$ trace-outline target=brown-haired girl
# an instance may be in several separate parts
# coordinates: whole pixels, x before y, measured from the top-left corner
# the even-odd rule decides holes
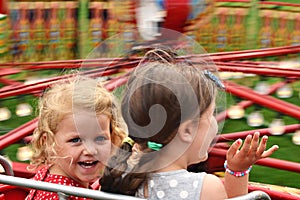
[[[187,199],[191,200],[208,199],[219,200],[246,194],[248,190],[248,175],[251,169],[251,165],[261,158],[271,155],[278,147],[274,146],[265,152],[267,139],[265,135],[259,143],[259,132],[246,137],[243,147],[240,139],[234,142],[227,152],[225,184],[219,178],[211,174],[204,173],[193,173],[186,171],[189,165],[205,161],[208,157],[208,150],[217,133],[217,124],[214,113],[218,87],[224,88],[222,82],[211,72],[203,68],[212,68],[204,59],[202,66],[195,66],[187,62],[178,62],[174,53],[159,49],[149,51],[136,69],[129,78],[122,102],[122,115],[127,124],[130,136],[139,148],[137,152],[139,159],[134,166],[128,167],[128,159],[132,154],[121,148],[110,160],[101,181],[101,190],[109,192],[131,195],[149,199]]]

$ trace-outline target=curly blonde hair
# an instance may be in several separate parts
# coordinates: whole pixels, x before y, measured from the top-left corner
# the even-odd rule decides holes
[[[104,88],[102,83],[96,81],[96,80],[85,77],[76,77],[66,81],[59,82],[50,86],[48,90],[44,93],[39,102],[39,118],[38,125],[33,134],[32,146],[33,154],[31,161],[31,167],[34,169],[42,165],[51,165],[56,154],[55,149],[55,141],[54,136],[57,131],[58,125],[65,115],[75,112],[74,109],[78,108],[93,112],[97,115],[103,114],[109,117],[111,130],[111,140],[114,145],[120,146],[122,141],[126,136],[127,128],[121,116],[116,99],[113,94],[108,91]],[[46,139],[42,136],[45,134],[47,135]]]

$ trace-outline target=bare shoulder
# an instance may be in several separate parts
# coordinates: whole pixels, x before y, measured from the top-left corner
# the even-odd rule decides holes
[[[223,200],[227,198],[227,195],[224,186],[223,181],[222,183],[221,179],[214,175],[210,174],[206,174],[203,183],[202,190],[200,199],[211,200]]]

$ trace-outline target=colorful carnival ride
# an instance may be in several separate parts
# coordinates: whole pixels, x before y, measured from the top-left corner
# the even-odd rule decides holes
[[[200,62],[202,58],[208,57],[214,62],[224,81],[227,93],[243,100],[221,112],[216,117],[220,123],[230,118],[239,118],[238,114],[241,110],[256,105],[263,107],[293,118],[295,123],[287,125],[278,124],[273,127],[222,134],[218,136],[216,145],[211,149],[207,166],[210,173],[224,171],[223,165],[225,158],[227,147],[226,143],[239,138],[243,138],[257,130],[263,135],[273,136],[294,133],[294,141],[300,143],[295,135],[300,129],[300,104],[290,103],[273,95],[290,84],[294,84],[299,93],[300,67],[299,61],[300,51],[300,17],[300,4],[284,4],[272,2],[262,2],[246,0],[207,1],[203,10],[200,9],[198,4],[190,4],[189,1],[178,0],[176,4],[170,0],[161,1],[159,6],[143,4],[147,1],[140,1],[141,5],[137,6],[135,1],[123,1],[119,4],[115,1],[91,1],[89,5],[87,1],[82,0],[77,2],[73,1],[63,2],[37,2],[29,7],[28,2],[14,2],[7,5],[11,17],[4,17],[4,23],[11,24],[10,32],[2,35],[9,43],[0,43],[0,53],[3,59],[0,65],[0,100],[28,94],[38,97],[50,85],[59,80],[70,78],[70,75],[58,75],[32,83],[15,80],[15,76],[23,73],[57,69],[76,69],[83,75],[103,80],[107,89],[113,91],[125,84],[129,73],[136,67],[141,58],[139,52],[151,45],[164,44],[175,39],[166,30],[173,30],[188,36],[202,45],[209,53],[202,54],[194,53],[192,49],[184,52],[191,52],[177,59],[187,59],[195,65]],[[44,183],[38,183],[30,179],[34,174],[27,170],[28,163],[12,161],[10,165],[4,158],[0,157],[1,163],[4,168],[4,174],[0,174],[0,199],[24,199],[28,192],[28,188],[36,188],[58,192],[61,199],[66,199],[65,195],[74,195],[97,199],[137,199],[132,197],[109,194],[86,189],[81,190]],[[293,200],[300,199],[300,191],[296,188],[288,188],[250,182],[249,187],[249,195],[235,199],[267,199],[282,200],[289,199]],[[0,151],[18,142],[28,143],[39,119],[35,118],[0,136]],[[273,77],[276,81],[269,88],[261,90],[233,81],[234,77],[242,74],[267,78]],[[291,172],[300,173],[300,163],[272,158],[266,158],[258,161],[256,165],[268,167]],[[126,49],[126,52],[103,51],[104,46],[109,49]],[[262,120],[256,118],[252,123],[254,128],[260,126]],[[281,6],[278,12],[272,12],[275,4]],[[120,38],[124,42],[116,44],[114,35]],[[289,96],[288,91],[284,91],[282,96]],[[147,12],[151,8],[151,19]],[[188,44],[184,44],[184,48],[189,48]],[[143,38],[143,42],[139,42],[139,38]],[[157,13],[154,20],[153,13]],[[69,22],[64,23],[62,18]],[[294,62],[282,62],[288,60]],[[255,22],[259,18],[259,23]],[[27,17],[32,15],[36,17]]]

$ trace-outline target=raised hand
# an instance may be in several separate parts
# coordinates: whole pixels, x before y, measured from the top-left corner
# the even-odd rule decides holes
[[[268,142],[268,136],[263,136],[260,142],[259,140],[260,136],[260,132],[256,132],[252,135],[248,135],[245,139],[243,146],[242,145],[242,140],[240,139],[236,140],[231,146],[228,151],[226,157],[227,161],[227,165],[230,170],[237,171],[242,171],[246,170],[252,165],[259,160],[259,159],[268,157],[272,154],[279,148],[278,145],[274,145],[266,151],[267,140]]]

